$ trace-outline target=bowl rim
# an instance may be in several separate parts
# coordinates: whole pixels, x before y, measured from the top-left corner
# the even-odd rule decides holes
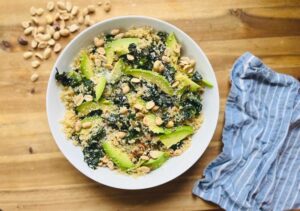
[[[80,172],[84,175],[90,179],[94,180],[96,182],[106,186],[118,189],[129,190],[139,190],[153,188],[169,182],[175,179],[184,173],[192,167],[200,158],[204,153],[208,146],[211,141],[216,129],[219,117],[220,105],[219,107],[220,102],[219,89],[214,70],[206,55],[197,43],[187,34],[176,26],[165,21],[157,18],[147,16],[135,15],[125,15],[123,16],[118,16],[110,18],[100,21],[93,25],[85,29],[78,34],[74,37],[69,42],[60,53],[55,62],[49,76],[46,93],[46,107],[47,119],[51,134],[57,146],[66,159]],[[186,37],[197,49],[203,56],[203,58],[213,73],[212,75],[216,84],[215,89],[217,96],[216,110],[217,114],[215,123],[212,127],[213,131],[210,136],[209,140],[204,148],[202,152],[195,156],[194,160],[188,164],[186,166],[180,173],[171,178],[168,178],[158,183],[151,185],[135,188],[115,186],[115,185],[102,182],[93,177],[86,172],[79,168],[66,154],[56,138],[55,137],[55,132],[49,117],[50,113],[50,83],[53,78],[54,73],[55,75],[55,69],[65,52],[69,47],[73,45],[73,43],[87,32],[104,24],[110,22],[121,19],[135,19],[148,20],[163,24],[170,28],[174,28]]]

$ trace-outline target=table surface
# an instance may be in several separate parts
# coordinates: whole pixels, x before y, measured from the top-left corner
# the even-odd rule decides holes
[[[132,14],[156,17],[167,21],[179,27],[193,38],[201,47],[207,55],[212,64],[218,81],[220,92],[220,112],[218,126],[209,147],[198,162],[190,169],[180,177],[164,185],[152,189],[136,191],[129,191],[114,189],[98,184],[78,172],[64,157],[57,147],[52,137],[48,126],[45,108],[45,95],[48,77],[55,59],[55,55],[37,70],[41,78],[34,85],[29,79],[32,73],[29,62],[25,62],[22,57],[22,50],[16,40],[21,31],[20,22],[29,18],[29,10],[30,6],[45,7],[46,0],[0,0],[0,41],[5,40],[11,42],[12,46],[8,48],[1,45],[0,52],[0,163],[0,210],[133,210],[220,210],[217,206],[193,196],[191,190],[195,181],[200,178],[206,165],[214,159],[221,150],[222,145],[221,138],[222,127],[224,122],[224,108],[229,88],[229,72],[234,61],[244,52],[249,51],[261,58],[268,65],[279,72],[285,73],[300,78],[300,0],[213,0],[206,1],[194,0],[185,1],[177,0],[112,0],[112,12],[106,14],[102,11],[95,16],[99,21],[109,17]],[[83,7],[87,4],[98,2],[90,0],[77,0],[72,2]],[[37,90],[33,95],[30,91],[33,87]]]

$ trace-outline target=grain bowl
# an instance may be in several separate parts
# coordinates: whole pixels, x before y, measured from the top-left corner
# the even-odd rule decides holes
[[[219,99],[217,83],[211,65],[203,52],[192,39],[179,29],[167,23],[153,18],[136,16],[128,16],[110,19],[96,24],[81,33],[69,43],[57,60],[50,76],[47,92],[47,114],[51,131],[58,146],[68,160],[79,170],[87,176],[100,183],[113,187],[124,189],[142,189],[157,186],[173,179],[180,175],[196,162],[203,153],[210,141],[215,129],[218,117],[219,107]]]

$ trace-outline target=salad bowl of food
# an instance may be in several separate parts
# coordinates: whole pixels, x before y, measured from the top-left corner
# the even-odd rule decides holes
[[[114,18],[98,23],[83,31],[69,43],[57,59],[50,76],[47,91],[47,113],[49,125],[53,136],[59,148],[65,156],[77,169],[90,178],[104,185],[124,189],[141,189],[153,187],[167,182],[177,177],[191,167],[201,156],[211,140],[217,123],[219,110],[219,96],[217,82],[212,68],[206,56],[197,44],[186,34],[171,24],[153,18],[137,16],[127,16]]]

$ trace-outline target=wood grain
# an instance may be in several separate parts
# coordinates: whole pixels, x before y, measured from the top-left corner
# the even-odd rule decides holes
[[[29,79],[32,72],[29,63],[22,59],[22,48],[18,46],[16,40],[21,31],[20,22],[29,18],[29,10],[30,6],[44,7],[47,1],[43,0],[13,1],[0,0],[0,41],[7,40],[12,44],[11,49],[1,46],[0,53],[1,72],[0,83],[0,209],[5,210],[139,210],[220,210],[217,206],[193,196],[191,190],[195,181],[201,177],[204,168],[220,153],[222,145],[221,137],[226,99],[229,89],[229,72],[234,62],[242,53],[249,51],[260,57],[268,65],[279,72],[289,74],[300,79],[300,0],[213,0],[207,1],[191,0],[187,1],[173,0],[158,1],[150,0],[113,0],[113,9],[108,15],[103,12],[97,13],[95,19],[100,21],[106,18],[122,15],[146,15],[163,19],[179,27],[193,38],[201,47],[209,58],[215,71],[219,85],[221,102],[218,126],[209,147],[199,161],[183,175],[171,182],[156,188],[138,191],[126,191],[109,188],[94,182],[84,176],[68,163],[56,146],[49,130],[45,110],[45,95],[48,77],[52,66],[55,60],[55,56],[43,64],[37,71],[41,77],[36,84],[32,84]],[[82,6],[98,2],[91,0],[77,0],[72,3]],[[33,95],[29,92],[34,86],[36,91]],[[71,38],[64,42],[65,45]]]

